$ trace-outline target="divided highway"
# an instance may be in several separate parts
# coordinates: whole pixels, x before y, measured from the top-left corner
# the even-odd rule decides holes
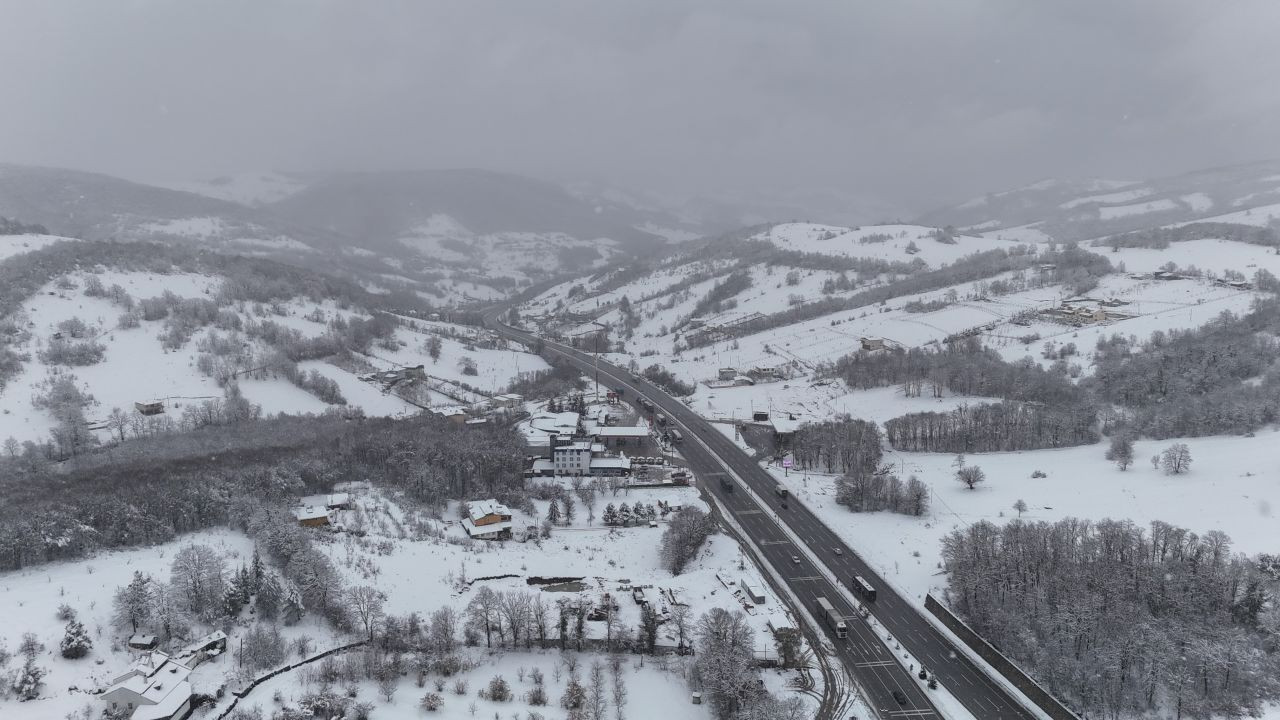
[[[838,639],[832,629],[823,625],[827,640],[883,718],[942,718],[920,681],[900,665],[841,593],[793,542],[797,538],[844,584],[859,574],[877,588],[877,599],[867,604],[876,620],[979,720],[1031,720],[1035,718],[943,636],[919,611],[888,586],[877,573],[796,498],[788,498],[785,510],[774,492],[777,482],[746,453],[681,402],[645,380],[632,377],[627,371],[556,342],[543,340],[547,349],[568,359],[589,375],[597,371],[608,388],[620,387],[633,394],[646,396],[661,411],[683,428],[687,437],[680,448],[690,467],[731,514],[798,599],[815,615],[816,598],[825,596],[845,618],[849,637]],[[487,324],[502,335],[529,345],[538,340],[533,334],[507,326],[498,320],[499,308],[486,315]],[[740,478],[755,494],[722,488],[718,477]],[[777,523],[785,522],[790,534]]]

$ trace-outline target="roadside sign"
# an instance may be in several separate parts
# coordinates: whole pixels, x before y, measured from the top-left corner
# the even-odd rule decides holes
[[[782,461],[782,467],[790,469],[793,465],[793,461],[791,456],[785,456]]]

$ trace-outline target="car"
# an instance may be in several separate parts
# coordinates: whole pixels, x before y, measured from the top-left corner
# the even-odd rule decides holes
[[[782,502],[781,500],[781,508],[784,509],[789,509],[789,505],[787,501],[783,500]]]
[[[842,548],[837,547],[833,547],[833,553],[838,556],[842,556],[843,552]]]
[[[791,557],[793,564],[799,565],[801,562],[800,557],[797,555],[792,555]]]
[[[900,690],[894,689],[892,693],[894,700],[901,706],[905,706],[907,703],[907,698],[904,693]]]

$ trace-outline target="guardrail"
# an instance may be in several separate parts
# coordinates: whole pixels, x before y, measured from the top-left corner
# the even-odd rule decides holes
[[[926,594],[925,607],[962,641],[1049,716],[1055,720],[1081,720],[1078,716],[1020,668],[936,599],[932,594]]]

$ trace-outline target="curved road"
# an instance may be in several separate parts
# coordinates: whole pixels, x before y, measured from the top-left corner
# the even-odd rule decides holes
[[[768,561],[813,615],[817,597],[826,597],[845,618],[850,636],[840,640],[823,624],[827,640],[883,718],[942,718],[921,681],[901,667],[848,600],[792,541],[795,536],[842,582],[848,583],[854,575],[860,575],[877,588],[877,600],[866,604],[877,621],[979,720],[1034,720],[1037,716],[1024,708],[959,650],[914,607],[884,582],[877,573],[795,497],[788,498],[789,509],[783,509],[774,491],[777,481],[736,445],[689,408],[654,385],[618,367],[561,344],[543,339],[546,349],[570,360],[587,374],[599,371],[601,381],[652,401],[656,407],[684,429],[685,440],[680,449],[691,468],[732,515]],[[498,333],[524,344],[534,344],[538,336],[500,323],[497,308],[486,315],[486,323]],[[729,477],[736,489],[725,491],[718,478]],[[739,479],[750,487],[750,494],[738,486]],[[790,534],[778,524],[784,522]]]

